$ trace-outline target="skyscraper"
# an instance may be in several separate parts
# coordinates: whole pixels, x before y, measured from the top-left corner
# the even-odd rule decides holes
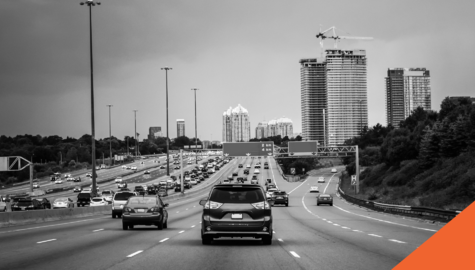
[[[364,50],[354,50],[326,49],[324,58],[301,59],[301,97],[302,131],[303,140],[318,140],[321,144],[330,145],[336,145],[343,144],[345,140],[358,135],[364,126],[367,126],[367,113],[366,54]]]
[[[424,68],[394,68],[392,69],[388,69],[386,80],[386,110],[387,124],[391,124],[395,127],[399,127],[399,123],[407,118],[416,107],[421,107],[425,110],[431,110],[431,104],[430,72]]]
[[[256,128],[256,133],[255,138],[259,139],[266,138],[268,137],[267,132],[267,126],[268,126],[267,122],[259,122],[257,127]]]
[[[177,137],[180,137],[185,136],[185,120],[183,119],[178,119],[176,120],[177,124]]]
[[[158,137],[162,137],[161,127],[149,127],[149,129],[148,140],[152,140],[158,138]]]
[[[245,142],[249,141],[251,137],[250,130],[250,120],[248,111],[243,107],[239,104],[236,108],[232,109],[231,107],[223,113],[223,142],[239,142],[243,141]]]

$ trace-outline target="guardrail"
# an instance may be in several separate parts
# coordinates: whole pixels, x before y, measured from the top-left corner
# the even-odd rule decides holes
[[[339,184],[338,188],[338,192],[340,196],[349,202],[377,211],[388,212],[405,215],[423,217],[431,219],[440,219],[451,220],[458,215],[462,211],[451,210],[447,210],[424,207],[420,207],[407,205],[397,205],[380,203],[356,198],[344,193]]]

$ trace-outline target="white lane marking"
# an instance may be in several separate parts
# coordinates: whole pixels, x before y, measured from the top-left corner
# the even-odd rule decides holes
[[[278,241],[283,242],[283,240],[279,238]]]
[[[159,241],[161,243],[166,241],[170,238],[165,238]]]
[[[10,231],[0,232],[0,234],[6,233],[17,232],[29,230],[45,228],[50,227],[65,225],[71,224],[88,221],[100,219],[105,219],[103,218],[98,218],[94,219],[89,219],[77,221],[65,223],[50,225],[36,227],[21,229],[14,230]]]
[[[341,226],[338,224],[332,224],[335,226]]]
[[[390,239],[388,240],[393,242],[400,243],[407,243],[405,242],[393,239]]]
[[[406,227],[423,230],[426,231],[437,232],[437,230],[428,229],[419,227],[402,224],[394,222],[378,219],[362,215],[357,214],[346,210],[334,205],[334,207],[335,207],[340,210],[354,215],[370,219],[378,221],[401,226]]]
[[[370,236],[379,237],[383,237],[375,234],[374,234],[367,234]]]
[[[331,221],[326,221],[329,223],[334,223]]]
[[[301,186],[309,179],[311,178],[308,178],[298,186],[289,192],[287,193],[289,194],[296,190],[297,189]]]
[[[332,179],[335,174],[334,173],[328,182],[323,192],[325,194],[328,187]]]
[[[361,232],[363,231],[357,230],[352,230],[355,232]]]
[[[351,229],[348,227],[342,227],[342,229]]]
[[[301,258],[300,257],[296,252],[292,251],[289,252],[295,257],[297,258]]]
[[[179,232],[180,234],[186,231],[183,230]]]
[[[98,230],[93,230],[93,232],[103,231],[105,229],[96,229]]]
[[[195,225],[192,225],[191,228],[195,227]]]
[[[39,244],[49,242],[57,240],[55,239],[48,239],[50,240],[46,240],[38,242],[37,243]]]
[[[128,258],[129,256],[129,258],[134,256],[138,254],[143,252],[143,250],[139,250],[139,251],[133,253],[127,256]]]

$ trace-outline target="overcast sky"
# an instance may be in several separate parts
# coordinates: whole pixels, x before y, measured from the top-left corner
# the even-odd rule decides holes
[[[187,136],[194,137],[194,100],[192,88],[200,88],[197,93],[198,137],[202,139],[222,140],[222,113],[228,108],[240,104],[250,112],[251,136],[259,121],[285,116],[293,120],[295,132],[301,132],[300,89],[300,59],[320,56],[320,45],[315,36],[320,28],[337,27],[337,34],[374,37],[374,41],[342,41],[338,48],[351,49],[365,49],[367,53],[369,125],[385,124],[385,78],[388,67],[425,67],[431,71],[432,109],[439,110],[443,97],[456,95],[475,96],[473,68],[475,60],[475,1],[400,1],[310,1],[246,0],[236,1],[214,0],[167,1],[155,0],[102,0],[102,5],[93,7],[93,34],[96,138],[108,137],[109,132],[107,104],[112,104],[112,135],[121,138],[134,133],[134,109],[137,109],[137,131],[144,139],[150,126],[166,127],[165,74],[161,67],[169,66],[169,117],[170,138],[176,137],[176,119],[185,118]],[[38,0],[2,0],[0,6],[0,135],[37,134],[79,137],[91,133],[89,47],[89,18],[87,6],[79,6],[80,1]],[[324,48],[331,48],[333,43],[326,40]]]

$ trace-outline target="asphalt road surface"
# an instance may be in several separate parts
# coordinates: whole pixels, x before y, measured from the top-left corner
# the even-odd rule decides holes
[[[332,174],[329,169],[323,169],[303,182],[289,183],[282,179],[276,168],[275,160],[270,159],[271,169],[260,169],[260,184],[267,178],[275,179],[278,188],[289,193],[289,206],[276,206],[272,208],[274,236],[272,246],[265,246],[258,240],[244,238],[215,240],[211,245],[202,246],[200,235],[200,223],[202,208],[198,203],[200,198],[207,196],[208,188],[193,196],[170,202],[168,228],[160,231],[154,227],[137,226],[132,230],[122,231],[121,219],[112,219],[110,214],[100,216],[5,228],[0,228],[0,239],[3,248],[0,257],[1,269],[207,269],[391,269],[441,228],[435,225],[416,220],[374,212],[349,204],[335,195],[339,174]],[[206,181],[216,181],[223,178],[236,169],[239,162],[255,163],[258,159],[235,159]],[[334,206],[316,206],[316,194],[308,192],[311,185],[319,185],[320,192],[334,195]],[[319,176],[325,177],[325,183],[316,183]]]

